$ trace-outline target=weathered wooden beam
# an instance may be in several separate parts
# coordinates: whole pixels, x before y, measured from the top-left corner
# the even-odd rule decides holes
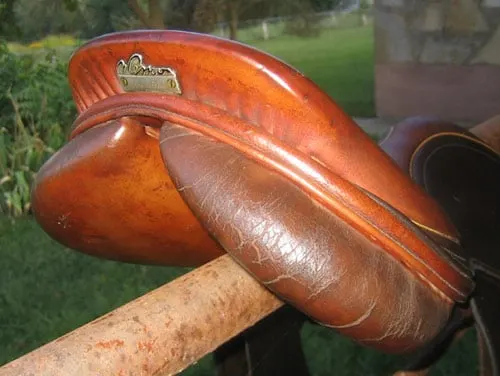
[[[122,375],[173,375],[179,373],[204,356],[212,352],[221,345],[279,308],[284,304],[262,286],[228,256],[224,255],[125,305],[1,367],[0,376],[20,376],[27,375],[48,376],[97,375],[101,376]]]

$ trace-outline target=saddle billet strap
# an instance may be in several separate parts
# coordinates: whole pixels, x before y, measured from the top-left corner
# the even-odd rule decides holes
[[[459,257],[465,256],[469,268],[473,271],[476,288],[470,303],[480,343],[482,371],[484,375],[499,375],[500,347],[500,326],[497,321],[500,310],[500,197],[500,157],[497,151],[473,134],[463,129],[427,119],[409,119],[395,128],[391,136],[382,143],[390,153],[399,148],[413,151],[394,156],[402,168],[406,168],[411,177],[439,202],[461,234],[462,253]],[[416,134],[416,128],[421,137],[405,138],[408,133]],[[412,143],[417,147],[402,147],[401,142]]]
[[[476,269],[477,292],[471,302],[472,309],[474,314],[476,329],[478,333],[478,337],[480,353],[480,362],[482,375],[489,376],[496,376],[500,375],[500,327],[499,323],[500,301],[500,276],[493,278],[489,275]]]

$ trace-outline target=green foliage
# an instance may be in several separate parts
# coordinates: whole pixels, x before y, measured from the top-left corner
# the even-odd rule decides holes
[[[15,0],[14,9],[15,22],[22,32],[22,37],[24,41],[29,41],[38,40],[50,34],[71,33],[77,34],[85,27],[85,17],[77,7],[74,10],[68,9],[64,1],[60,0],[39,0],[35,1],[29,0]]]
[[[15,21],[14,12],[14,6],[15,0],[2,0],[0,3],[0,35],[4,38],[11,40],[15,39],[19,34],[21,32],[20,29]]]
[[[0,44],[0,76],[4,79],[0,80],[0,213],[12,216],[20,216],[30,211],[30,189],[36,172],[44,161],[64,143],[67,127],[75,117],[75,111],[66,77],[66,65],[58,62],[54,54],[49,54],[45,63],[36,64],[29,55],[17,56],[10,52],[5,44]]]
[[[285,28],[284,30],[285,34],[303,37],[317,37],[320,33],[320,24],[316,21],[315,10],[312,1],[308,0],[290,0],[286,2],[280,2],[277,10],[279,14],[288,16],[289,17],[285,23]]]
[[[81,7],[85,22],[85,27],[81,32],[82,36],[89,38],[99,35],[126,29],[140,28],[141,24],[128,6],[128,2],[121,0],[80,0],[82,4]]]
[[[227,23],[231,39],[238,39],[242,22],[273,17],[293,17],[294,19],[287,22],[286,31],[293,35],[306,36],[316,36],[325,25],[312,14],[332,10],[341,5],[343,0],[164,0],[1,0],[0,5],[0,33],[10,41],[14,40],[25,43],[41,39],[50,34],[67,34],[79,38],[92,38],[103,34],[124,30],[148,28],[163,28],[189,30],[203,32],[215,32],[219,23]],[[360,13],[357,24],[367,23],[361,16],[371,7],[372,1],[360,0]]]
[[[326,11],[333,9],[337,7],[341,4],[343,0],[310,0],[310,2],[315,11],[319,12]]]

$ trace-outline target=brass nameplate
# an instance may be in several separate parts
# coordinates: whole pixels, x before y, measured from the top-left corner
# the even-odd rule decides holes
[[[120,60],[117,65],[117,74],[123,89],[128,92],[146,91],[149,92],[161,92],[171,94],[181,94],[181,88],[176,73],[173,69],[166,67],[155,67],[143,64],[143,56],[136,53],[131,56],[128,61]]]

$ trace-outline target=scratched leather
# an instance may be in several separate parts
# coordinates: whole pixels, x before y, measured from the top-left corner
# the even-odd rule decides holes
[[[164,125],[160,138],[162,155],[174,183],[195,215],[210,233],[236,261],[277,295],[323,325],[329,326],[358,341],[383,350],[397,353],[414,350],[432,339],[442,327],[450,313],[451,305],[414,277],[398,262],[364,236],[345,224],[279,174],[265,168],[246,158],[232,147],[175,125]]]

